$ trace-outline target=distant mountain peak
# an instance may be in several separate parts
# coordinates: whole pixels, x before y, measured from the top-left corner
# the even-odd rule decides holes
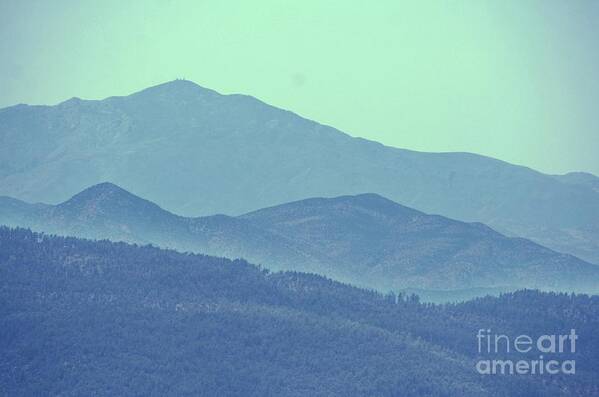
[[[412,216],[417,215],[425,215],[424,213],[409,207],[400,204],[375,193],[363,193],[354,195],[346,195],[334,197],[325,197],[309,198],[262,209],[248,213],[242,216],[250,218],[257,214],[264,213],[273,210],[277,212],[281,211],[285,212],[290,211],[295,211],[301,208],[317,211],[326,210],[328,211],[338,207],[359,209],[357,208],[362,208],[367,210],[378,211],[382,213],[390,213],[408,215]]]
[[[111,182],[104,182],[91,186],[75,196],[80,196],[78,195],[93,193],[93,194],[106,192],[123,194],[132,195],[128,191]]]
[[[148,88],[150,89],[154,88],[158,88],[183,89],[198,89],[209,90],[206,88],[202,87],[196,83],[192,81],[183,79],[177,79],[169,81]]]
[[[78,97],[74,96],[76,97],[72,97],[67,100],[61,103],[65,104],[74,103],[78,103],[82,101],[82,99]]]
[[[63,109],[75,109],[81,106],[81,104],[87,101],[78,97],[72,97],[60,103],[57,106]]]
[[[379,204],[392,205],[397,207],[401,207],[408,208],[381,195],[376,193],[361,193],[361,194],[341,196],[336,199],[347,201],[364,204]]]
[[[107,221],[112,221],[122,224],[136,224],[143,225],[153,221],[160,222],[175,216],[156,204],[133,194],[122,188],[110,182],[105,182],[91,186],[67,200],[54,208],[60,216],[73,217],[77,222],[94,220],[102,222]]]
[[[102,203],[109,204],[119,202],[121,203],[126,202],[136,204],[147,202],[145,200],[110,182],[104,182],[92,186],[75,195],[70,199],[59,205],[62,206],[76,206],[92,202],[98,204]]]
[[[387,209],[400,210],[404,212],[409,212],[415,214],[424,214],[421,212],[393,201],[381,195],[374,193],[360,193],[362,194],[340,196],[332,198],[324,199],[327,204],[334,205],[341,203],[357,207],[364,207],[370,209],[383,210]]]
[[[211,89],[203,87],[191,81],[182,79],[176,79],[147,88],[133,95],[152,95],[154,94],[170,96],[183,96],[181,97],[190,96],[220,96],[221,94]]]

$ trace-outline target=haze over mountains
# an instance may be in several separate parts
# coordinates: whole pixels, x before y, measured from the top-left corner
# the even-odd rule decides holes
[[[222,215],[194,218],[186,218],[169,213],[155,204],[134,195],[111,183],[104,183],[88,188],[60,205],[29,204],[10,198],[0,198],[0,224],[25,227],[56,234],[148,244],[232,258],[243,258],[275,270],[292,270],[313,272],[354,284],[386,291],[407,288],[421,288],[437,290],[483,288],[538,288],[595,292],[599,290],[599,267],[569,255],[558,253],[522,238],[509,238],[480,223],[466,223],[435,215],[429,215],[401,205],[375,194],[307,199],[260,210],[236,217]]]
[[[400,297],[362,290],[318,276],[292,272],[272,273],[245,262],[109,242],[53,237],[19,229],[0,228],[0,390],[4,395],[133,396],[299,396],[468,397],[595,396],[599,385],[598,297],[526,291],[454,305],[439,306],[419,303],[415,297]],[[521,334],[540,336],[551,330],[563,333],[574,327],[579,338],[577,351],[545,355],[546,359],[577,360],[576,375],[482,376],[475,370],[476,359],[537,360],[538,352],[489,355],[478,351],[475,335],[480,328],[489,328],[513,338]]]
[[[415,209],[469,222],[481,222],[509,235],[525,237],[555,250],[572,254],[599,265],[599,194],[595,177],[591,175],[552,176],[490,158],[466,153],[423,153],[387,147],[378,143],[356,138],[243,95],[221,95],[190,82],[179,80],[153,87],[126,97],[113,97],[98,101],[72,99],[55,106],[36,106],[18,105],[0,110],[0,194],[32,202],[59,203],[90,186],[108,180],[136,193],[175,213],[192,216],[222,213],[237,215],[261,208],[307,198],[375,193]]]
[[[0,110],[0,394],[15,395],[363,396],[596,396],[599,389],[598,297],[554,291],[599,293],[599,178],[590,174],[545,175],[527,168],[468,153],[418,153],[356,138],[244,95],[222,95],[180,79],[127,96],[95,101],[72,99],[55,106],[16,106]],[[557,354],[533,351],[482,352],[476,340],[479,329],[507,336],[561,334],[576,329],[578,349]],[[546,373],[533,376],[482,376],[475,368],[478,359],[542,360],[576,360],[576,375]],[[437,306],[397,291],[427,291],[433,295],[469,296],[523,288],[539,288],[554,292],[524,291]]]

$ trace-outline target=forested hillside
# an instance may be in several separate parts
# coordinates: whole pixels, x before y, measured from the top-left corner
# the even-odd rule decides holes
[[[526,291],[454,305],[421,304],[416,296],[386,295],[341,284],[316,275],[292,272],[272,273],[241,260],[237,261],[125,244],[57,237],[2,227],[0,235],[0,394],[10,396],[47,394],[80,395],[385,396],[591,396],[597,393],[599,339],[595,335],[599,320],[599,299],[595,297]],[[576,376],[483,376],[475,373],[476,333],[481,327],[511,334],[565,332],[575,327],[580,336],[579,348],[574,356],[579,366]]]

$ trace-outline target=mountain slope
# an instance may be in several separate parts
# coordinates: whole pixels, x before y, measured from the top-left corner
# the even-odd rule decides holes
[[[599,264],[599,191],[584,183],[575,183],[486,157],[465,153],[423,153],[387,147],[378,143],[356,138],[243,95],[222,95],[189,82],[179,80],[153,87],[126,97],[113,97],[98,101],[87,101],[74,98],[55,106],[34,106],[20,105],[0,110],[0,194],[28,201],[61,202],[88,186],[110,180],[179,214],[196,216],[217,213],[240,214],[259,208],[310,197],[326,197],[373,192],[424,212],[440,214],[451,218],[485,223],[506,234],[521,236]]]
[[[424,213],[398,204],[375,194],[308,199],[259,210],[237,217],[221,215],[196,218],[187,218],[175,215],[110,183],[103,183],[85,190],[64,203],[54,206],[32,206],[25,212],[26,203],[20,203],[14,212],[0,202],[0,223],[64,235],[138,243],[150,243],[177,249],[233,258],[241,257],[277,270],[295,270],[319,273],[345,282],[386,291],[407,288],[421,288],[437,290],[483,288],[505,289],[522,287],[595,292],[599,290],[599,268],[572,256],[558,253],[521,238],[509,238],[479,223],[466,223]]]
[[[368,324],[318,315],[305,305],[288,303],[294,292],[270,281],[267,274],[246,263],[108,243],[93,243],[71,239],[60,239],[0,228],[0,298],[3,303],[0,310],[0,368],[11,368],[0,373],[0,386],[7,395],[65,394],[72,395],[150,395],[253,396],[276,395],[284,396],[405,395],[416,396],[420,391],[432,396],[441,395],[444,388],[469,396],[492,394],[468,367],[468,359],[443,352],[431,344],[418,343],[415,338]],[[416,371],[429,375],[419,380],[414,376]],[[377,298],[373,295],[365,304],[376,304]],[[398,365],[405,358],[410,364]]]
[[[572,256],[557,253],[525,239],[507,237],[480,223],[465,223],[434,215],[429,215],[398,204],[375,194],[364,194],[326,199],[309,199],[260,210],[240,217],[265,230],[302,243],[342,272],[331,276],[361,285],[376,286],[381,289],[408,288],[453,289],[479,287],[529,287],[558,289],[565,288],[599,290],[599,268]]]
[[[56,237],[0,227],[0,369],[0,386],[6,395],[30,395],[49,394],[84,395],[321,396],[548,396],[592,396],[598,384],[596,332],[599,304],[596,297],[548,294],[531,291],[474,301],[461,305],[438,306],[419,304],[415,298],[396,298],[344,285],[318,276],[298,273],[269,273],[247,263],[199,255],[184,254],[148,247]],[[525,331],[532,336],[576,327],[580,347],[572,357],[581,364],[575,376],[479,376],[475,370],[476,349],[475,334],[483,326],[513,336]],[[537,359],[534,352],[518,359]]]

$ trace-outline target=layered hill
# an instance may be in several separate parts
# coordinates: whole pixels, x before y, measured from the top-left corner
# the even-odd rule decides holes
[[[48,233],[162,246],[176,249],[232,258],[244,258],[275,270],[294,270],[321,274],[346,282],[385,291],[412,288],[438,290],[540,288],[544,289],[593,292],[599,291],[599,267],[567,254],[558,253],[525,239],[507,237],[480,223],[466,223],[435,215],[429,215],[401,205],[375,194],[308,199],[267,208],[236,217],[222,215],[194,218],[177,216],[111,183],[103,183],[89,188],[58,205],[31,205],[12,199],[0,198],[0,224],[27,227]]]
[[[530,291],[474,301],[463,305],[437,306],[419,304],[417,299],[380,294],[340,284],[318,276],[292,272],[270,273],[245,262],[116,243],[54,237],[23,230],[0,227],[0,369],[0,385],[3,395],[85,395],[306,396],[511,396],[591,396],[597,388],[597,324],[599,300],[586,296],[546,294]],[[565,332],[575,326],[580,339],[576,353],[567,357],[580,363],[576,376],[481,376],[475,371],[477,330],[486,326],[514,337],[522,332],[537,336],[551,330]],[[537,359],[533,354],[516,359]]]
[[[429,215],[401,205],[375,194],[308,199],[261,210],[240,216],[256,226],[275,234],[304,243],[310,251],[324,257],[324,261],[346,272],[340,279],[352,282],[362,281],[361,285],[375,286],[383,290],[398,288],[456,289],[485,287],[490,288],[506,287],[564,289],[599,291],[598,267],[570,255],[558,253],[526,239],[508,237],[480,223],[466,223],[435,215]]]
[[[562,252],[568,252],[599,265],[599,196],[593,176],[555,177],[486,157],[465,153],[423,153],[383,146],[378,143],[351,137],[333,128],[316,123],[244,95],[223,95],[190,82],[179,80],[147,89],[129,96],[90,101],[74,98],[55,106],[34,106],[20,105],[0,110],[0,194],[31,202],[44,201],[59,203],[87,187],[108,180],[137,193],[176,213],[193,216],[221,213],[237,215],[256,209],[311,197],[332,197],[372,192],[419,210],[469,222],[482,222],[505,234],[524,237]]]

